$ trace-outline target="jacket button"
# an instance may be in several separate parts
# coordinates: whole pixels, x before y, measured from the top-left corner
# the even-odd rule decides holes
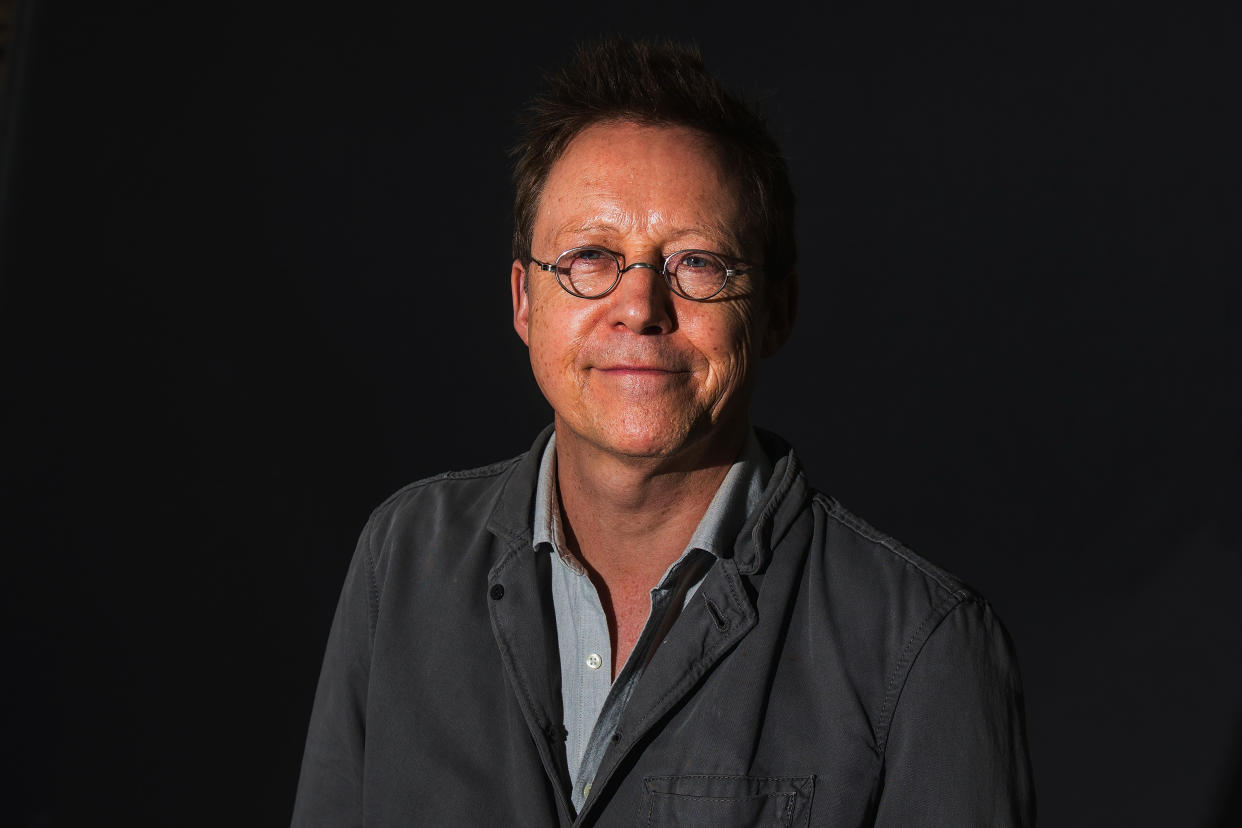
[[[495,584],[490,588],[489,595],[494,600],[500,600],[505,595],[505,589],[503,585],[499,584]]]

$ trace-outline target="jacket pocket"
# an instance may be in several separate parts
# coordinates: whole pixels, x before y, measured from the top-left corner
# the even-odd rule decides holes
[[[761,777],[706,775],[681,775],[677,776],[649,776],[644,778],[643,824],[650,826],[701,826],[713,828],[742,828],[746,826],[804,826],[808,824],[815,776],[785,777]]]

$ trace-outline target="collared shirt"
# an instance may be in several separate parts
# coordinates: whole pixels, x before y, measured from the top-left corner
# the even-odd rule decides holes
[[[580,811],[589,795],[591,783],[626,704],[650,658],[717,557],[727,554],[744,522],[760,500],[772,468],[751,429],[739,457],[729,469],[681,556],[670,566],[650,593],[651,607],[641,635],[614,683],[611,679],[611,645],[606,616],[593,582],[565,545],[556,480],[556,437],[552,436],[543,452],[536,491],[533,536],[534,547],[555,554],[556,562],[552,567],[552,591],[559,641],[567,764],[571,775],[573,807]]]

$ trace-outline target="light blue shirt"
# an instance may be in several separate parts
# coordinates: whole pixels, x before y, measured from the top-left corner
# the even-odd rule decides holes
[[[757,506],[772,469],[752,429],[738,458],[726,474],[682,555],[670,566],[651,593],[651,608],[641,635],[614,683],[611,679],[611,645],[606,616],[596,590],[581,563],[572,556],[565,543],[557,488],[555,434],[551,437],[542,455],[536,494],[533,533],[534,547],[555,555],[551,578],[559,645],[567,761],[572,783],[572,800],[576,810],[581,811],[606,748],[628,700],[652,655],[717,557],[727,553],[750,512]]]

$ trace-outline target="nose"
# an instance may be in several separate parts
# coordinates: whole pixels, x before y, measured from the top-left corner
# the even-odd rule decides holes
[[[669,333],[675,329],[675,311],[671,292],[658,265],[637,261],[622,269],[620,281],[610,295],[612,322],[613,326],[622,326],[634,333],[647,335]]]

